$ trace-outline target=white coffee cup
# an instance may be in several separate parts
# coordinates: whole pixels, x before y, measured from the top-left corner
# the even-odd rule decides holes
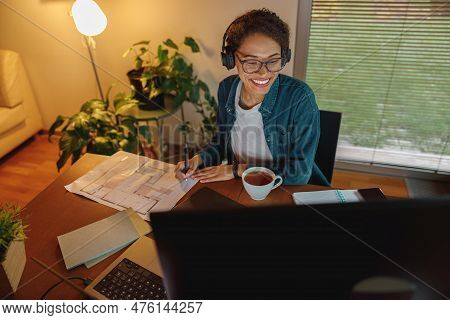
[[[276,188],[282,184],[283,180],[281,176],[275,175],[273,171],[264,167],[253,167],[245,170],[242,175],[242,179],[244,187],[247,192],[253,200],[264,200],[270,192],[272,190]],[[271,177],[271,181],[266,184],[262,185],[256,185],[248,183],[246,180],[247,175],[251,173],[255,173],[256,172],[261,172],[266,174]],[[274,182],[279,179],[277,183]]]

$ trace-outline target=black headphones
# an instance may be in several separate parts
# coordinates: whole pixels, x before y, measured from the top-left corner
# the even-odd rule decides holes
[[[224,66],[229,70],[233,69],[235,66],[235,61],[234,52],[231,47],[232,46],[226,45],[226,43],[229,29],[230,29],[232,25],[238,21],[239,21],[240,17],[236,19],[229,25],[224,34],[223,37],[221,56],[222,64]],[[290,60],[291,58],[291,50],[288,46],[287,48],[281,48],[281,56],[283,68]]]

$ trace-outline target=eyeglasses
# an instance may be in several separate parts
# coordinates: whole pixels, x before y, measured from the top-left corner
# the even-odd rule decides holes
[[[264,62],[259,60],[254,59],[242,60],[236,55],[236,56],[238,60],[241,64],[244,71],[244,72],[249,74],[258,73],[264,65],[269,72],[278,72],[283,69],[284,66],[282,58],[276,58],[270,59]]]

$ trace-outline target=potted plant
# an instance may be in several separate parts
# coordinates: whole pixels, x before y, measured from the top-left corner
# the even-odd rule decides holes
[[[200,128],[196,130],[191,123],[185,122],[183,113],[182,112],[183,122],[179,128],[184,135],[192,132],[200,135],[200,145],[208,143],[217,130],[216,123],[217,104],[215,98],[211,96],[210,91],[206,83],[199,79],[194,73],[192,63],[188,63],[187,59],[181,54],[179,46],[170,39],[168,39],[158,46],[156,54],[150,50],[150,41],[141,41],[135,44],[124,53],[124,57],[128,56],[130,53],[134,53],[134,68],[127,73],[131,84],[136,88],[134,98],[142,103],[139,107],[146,110],[152,110],[159,109],[164,107],[164,95],[173,95],[174,99],[165,101],[173,101],[175,108],[180,106],[185,102],[189,102],[202,117]],[[183,44],[191,49],[192,54],[200,52],[200,48],[196,42],[192,37],[185,37]]]
[[[151,145],[151,132],[146,125],[139,126],[133,116],[127,115],[128,111],[133,108],[137,108],[139,102],[133,98],[133,93],[129,95],[122,93],[117,94],[111,105],[109,99],[110,88],[104,101],[97,99],[92,99],[84,103],[81,107],[79,112],[69,117],[59,115],[55,121],[49,129],[48,138],[50,142],[57,128],[63,126],[59,143],[59,158],[57,162],[58,172],[71,156],[73,164],[76,161],[86,152],[104,155],[111,155],[118,151],[124,151],[143,154],[150,157],[155,158],[155,153]]]
[[[27,226],[23,224],[22,220],[20,216],[21,212],[21,208],[11,204],[5,204],[0,206],[0,291],[0,298],[4,298],[17,290],[19,282],[25,266],[26,260],[25,248],[24,241],[26,237],[25,233]]]

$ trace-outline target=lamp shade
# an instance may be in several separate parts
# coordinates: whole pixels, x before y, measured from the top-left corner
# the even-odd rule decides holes
[[[95,36],[103,32],[107,25],[107,17],[95,1],[91,0],[76,0],[72,7],[72,14],[77,30],[82,34],[86,36]]]

